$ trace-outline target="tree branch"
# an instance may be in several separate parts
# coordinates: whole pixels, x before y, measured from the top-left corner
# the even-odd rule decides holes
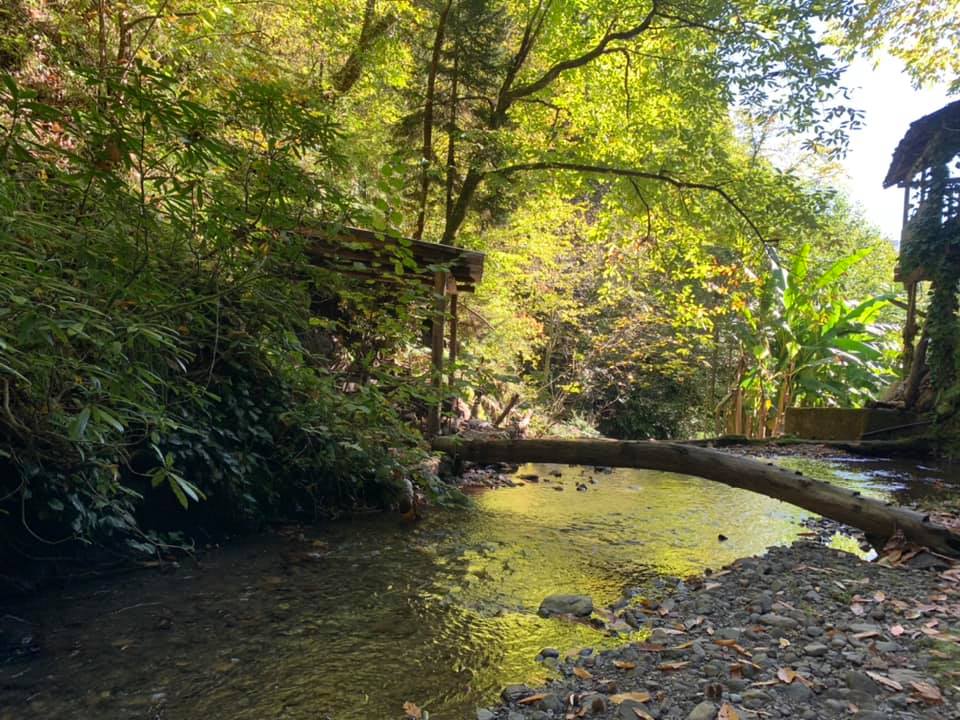
[[[361,76],[365,55],[379,38],[386,34],[395,22],[396,18],[392,13],[375,20],[376,11],[376,0],[367,0],[360,33],[355,47],[339,70],[333,76],[333,86],[336,92],[341,95],[345,94],[354,86]]]
[[[506,176],[520,172],[554,170],[614,176],[636,179],[644,179],[668,184],[679,190],[692,189],[701,190],[717,194],[742,218],[761,242],[766,243],[765,239],[759,228],[731,195],[721,187],[713,184],[682,180],[662,172],[655,173],[627,168],[618,168],[610,166],[554,161],[542,161],[517,164],[494,169],[486,172],[485,175],[499,175]]]
[[[576,57],[556,63],[551,67],[537,80],[508,91],[507,98],[511,101],[534,94],[548,86],[564,72],[584,66],[607,52],[611,43],[619,41],[627,41],[636,38],[649,28],[653,20],[658,14],[658,0],[654,0],[651,9],[641,22],[631,28],[618,32],[607,32],[592,49]]]

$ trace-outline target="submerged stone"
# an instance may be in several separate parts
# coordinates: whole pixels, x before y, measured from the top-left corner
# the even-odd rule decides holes
[[[579,595],[556,594],[545,597],[539,607],[538,614],[542,617],[550,617],[556,615],[568,614],[580,617],[589,616],[593,611],[593,602],[589,596]]]

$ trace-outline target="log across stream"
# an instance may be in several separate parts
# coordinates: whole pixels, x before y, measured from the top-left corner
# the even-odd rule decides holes
[[[762,494],[806,509],[864,531],[874,544],[880,544],[900,531],[906,539],[952,557],[960,557],[960,536],[941,526],[932,523],[925,514],[863,496],[859,491],[850,491],[774,465],[714,450],[667,442],[599,440],[595,439],[466,440],[456,437],[438,437],[433,440],[433,448],[455,458],[474,462],[555,463],[574,465],[596,465],[657,470],[695,476]]]

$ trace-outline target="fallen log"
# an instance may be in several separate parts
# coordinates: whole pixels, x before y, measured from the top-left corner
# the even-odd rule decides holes
[[[515,463],[532,462],[623,467],[657,470],[695,476],[759,493],[806,509],[864,531],[873,544],[881,544],[901,530],[906,539],[947,556],[960,557],[960,536],[941,526],[933,524],[926,515],[861,495],[858,491],[847,490],[768,463],[684,444],[642,441],[534,439],[528,440],[465,440],[455,437],[438,437],[433,440],[433,448],[457,459],[484,463],[505,462]]]

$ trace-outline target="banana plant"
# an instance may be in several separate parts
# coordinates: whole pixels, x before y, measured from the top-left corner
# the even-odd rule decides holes
[[[805,243],[789,265],[783,264],[774,247],[767,250],[770,271],[756,312],[744,309],[746,370],[740,381],[740,387],[756,408],[755,435],[782,434],[786,410],[799,403],[810,405],[859,405],[874,396],[892,371],[884,344],[892,329],[880,322],[881,313],[890,303],[892,295],[875,296],[860,302],[851,302],[840,297],[841,280],[848,271],[873,251],[867,248],[836,261],[817,276],[811,276],[810,264],[811,246]]]

